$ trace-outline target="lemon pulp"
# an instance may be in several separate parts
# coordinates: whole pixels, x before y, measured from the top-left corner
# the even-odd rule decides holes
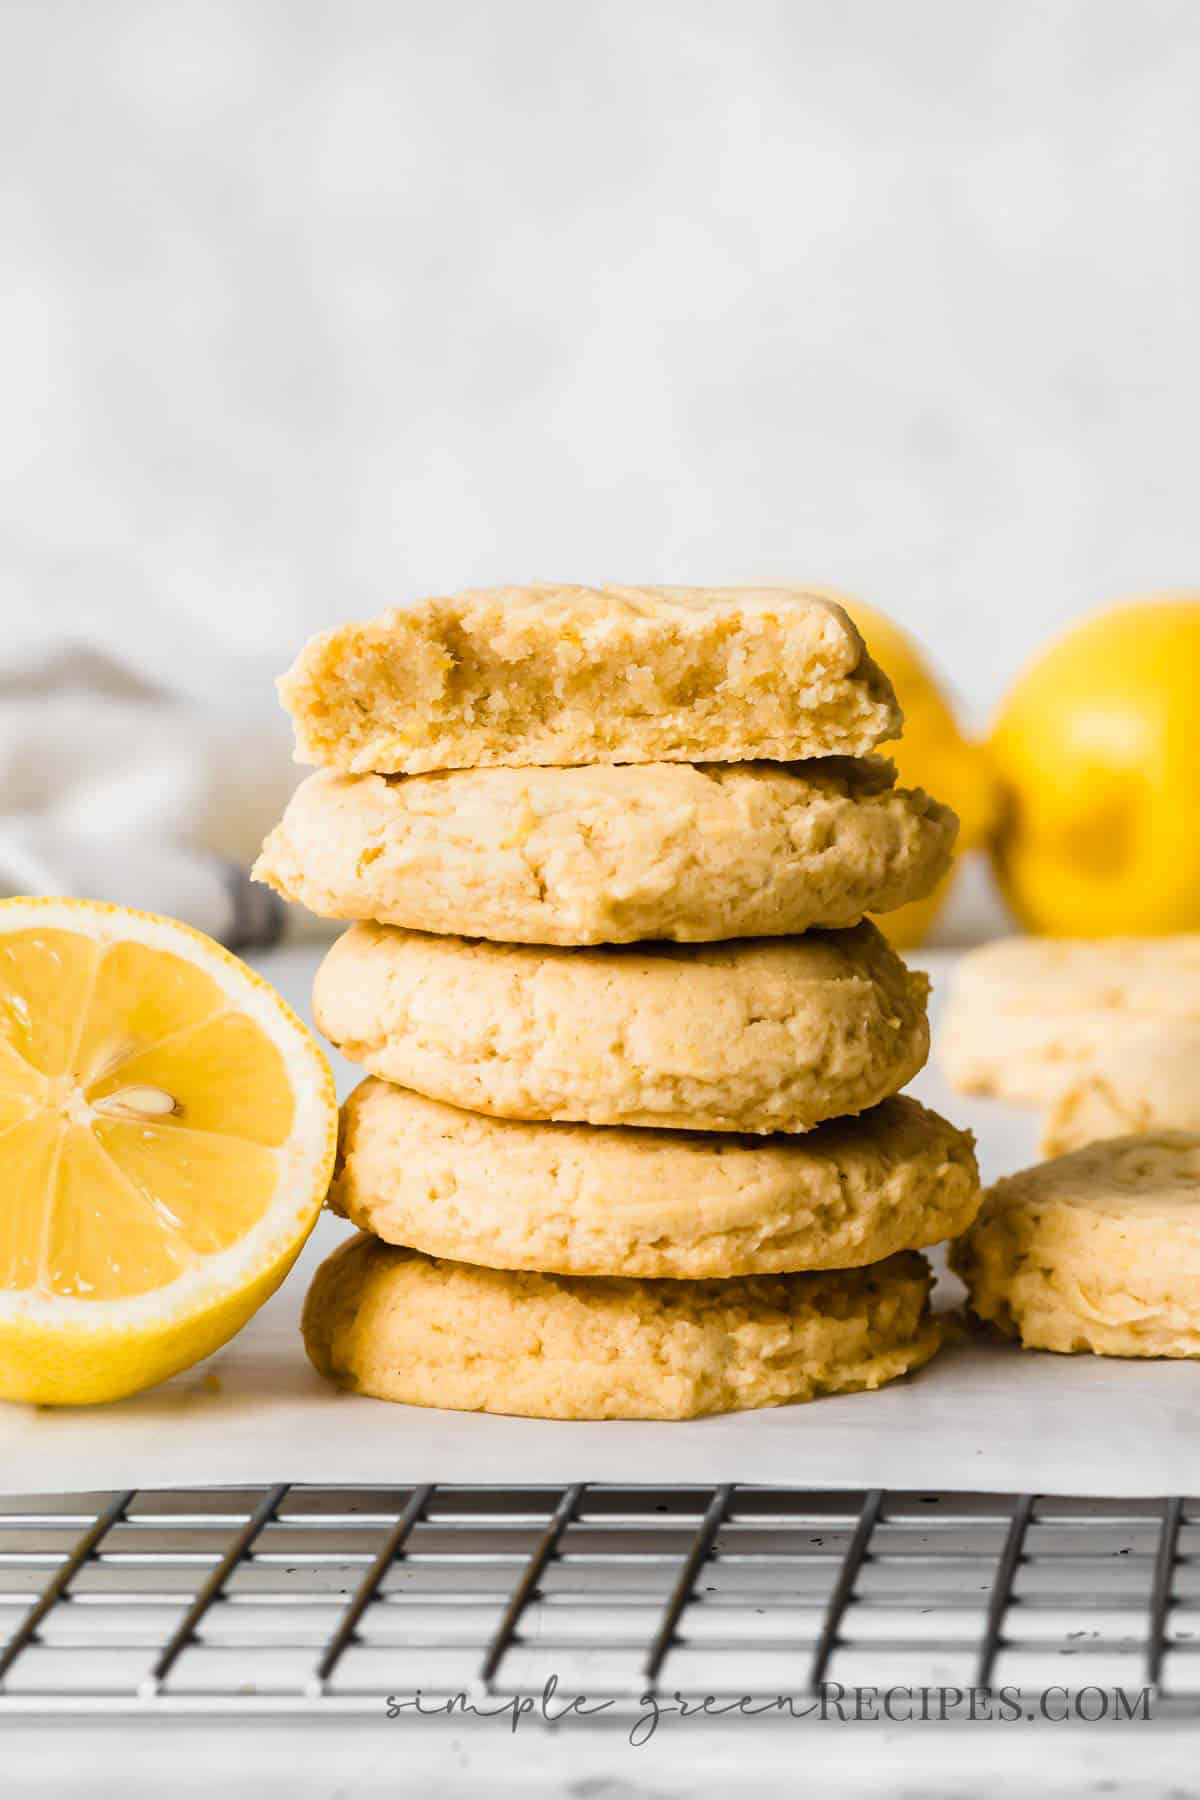
[[[311,1035],[263,980],[220,946],[177,922],[84,900],[0,900],[0,1396],[51,1403],[85,1403],[135,1392],[200,1359],[231,1337],[282,1280],[316,1220],[329,1181],[336,1141],[336,1103],[329,1067]]]
[[[71,931],[32,929],[0,938],[0,1153],[7,1171],[7,1198],[0,1215],[0,1287],[81,1298],[118,1299],[167,1285],[196,1263],[238,1241],[265,1212],[280,1181],[278,1153],[293,1128],[294,1099],[282,1056],[263,1031],[231,1003],[213,977],[171,952],[130,941],[107,944]]]

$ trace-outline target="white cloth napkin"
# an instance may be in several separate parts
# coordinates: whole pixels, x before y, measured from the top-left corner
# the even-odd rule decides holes
[[[249,880],[248,869],[264,834],[278,818],[299,773],[289,760],[287,727],[265,690],[260,708],[208,706],[157,686],[131,666],[97,649],[71,646],[38,653],[0,668],[0,894],[60,894],[110,900],[178,917],[239,950],[269,944],[280,937],[288,910],[273,892]]]

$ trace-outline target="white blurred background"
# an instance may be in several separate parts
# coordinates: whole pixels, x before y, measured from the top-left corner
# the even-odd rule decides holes
[[[1200,9],[1190,0],[728,0],[660,5],[648,0],[422,0],[4,0],[0,7],[0,531],[6,644],[90,640],[195,693],[271,713],[270,679],[312,629],[422,593],[499,580],[805,578],[854,590],[916,630],[977,718],[1048,632],[1104,599],[1196,582],[1200,545],[1196,474]]]

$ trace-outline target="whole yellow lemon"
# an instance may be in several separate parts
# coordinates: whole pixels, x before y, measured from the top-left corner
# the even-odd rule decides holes
[[[896,762],[902,784],[921,787],[954,809],[960,819],[958,854],[983,846],[997,818],[997,788],[985,749],[964,734],[934,672],[915,641],[891,620],[855,598],[831,594],[848,612],[864,638],[872,655],[891,679],[905,716],[903,738],[882,748]],[[921,943],[945,901],[956,873],[954,869],[927,897],[880,917],[878,922],[893,943],[903,948]]]
[[[1000,709],[991,738],[992,757],[1008,791],[1004,821],[996,840],[994,858],[999,881],[1016,916],[1028,930],[1054,935],[1161,934],[1200,929],[1200,596],[1169,596],[1135,602],[1099,613],[1057,640],[1022,673]]]

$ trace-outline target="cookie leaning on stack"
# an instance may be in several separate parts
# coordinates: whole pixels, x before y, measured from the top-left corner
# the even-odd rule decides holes
[[[911,1101],[890,1099],[928,1054],[924,978],[911,975],[864,916],[920,897],[943,875],[956,821],[868,752],[900,728],[892,691],[841,608],[798,591],[537,588],[499,590],[428,602],[315,640],[282,685],[302,757],[327,765],[301,788],[259,859],[258,876],[326,916],[359,921],[331,952],[316,981],[317,1021],[344,1053],[373,1072],[347,1104],[333,1206],[364,1229],[319,1270],[305,1308],[305,1339],[316,1367],[342,1384],[389,1399],[556,1417],[677,1417],[876,1386],[929,1359],[941,1338],[928,1310],[929,1270],[915,1248],[965,1229],[979,1204],[971,1139]]]

